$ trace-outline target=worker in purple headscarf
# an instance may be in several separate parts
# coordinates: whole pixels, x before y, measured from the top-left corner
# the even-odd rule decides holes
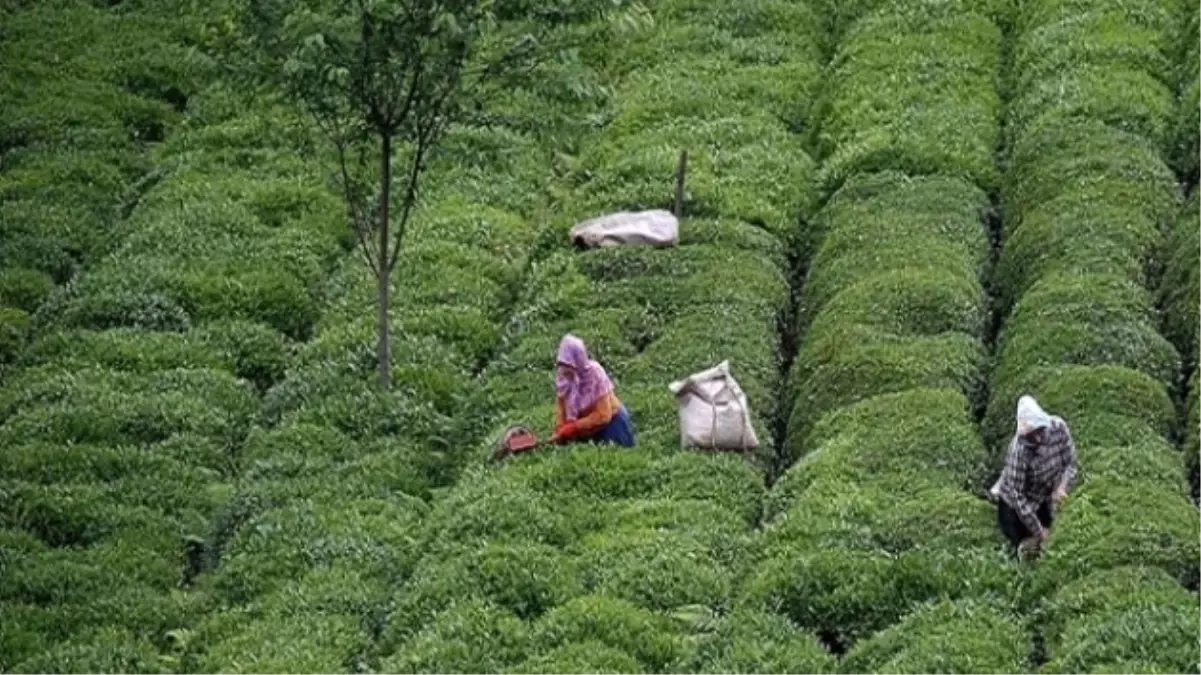
[[[554,443],[591,441],[613,443],[626,447],[634,447],[634,428],[628,411],[614,393],[612,382],[600,364],[589,358],[584,342],[570,333],[562,339],[558,350],[556,373],[556,428],[550,440]]]

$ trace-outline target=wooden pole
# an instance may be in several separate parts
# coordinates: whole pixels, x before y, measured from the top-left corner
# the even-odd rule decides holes
[[[674,214],[678,220],[684,215],[682,211],[683,207],[685,179],[687,167],[687,150],[681,150],[676,176],[676,182]]]

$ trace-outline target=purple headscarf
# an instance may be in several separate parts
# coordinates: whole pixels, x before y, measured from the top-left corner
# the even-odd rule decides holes
[[[574,370],[574,375],[556,374],[556,391],[565,401],[566,421],[576,421],[590,406],[613,390],[612,382],[599,363],[589,358],[585,344],[576,336],[568,334],[561,341],[557,357],[557,363],[571,366]]]

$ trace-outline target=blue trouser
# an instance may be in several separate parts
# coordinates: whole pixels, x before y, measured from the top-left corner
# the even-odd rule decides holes
[[[633,447],[635,443],[635,436],[633,422],[626,408],[622,406],[610,422],[593,435],[581,438],[580,440],[601,443],[613,443],[625,447]]]

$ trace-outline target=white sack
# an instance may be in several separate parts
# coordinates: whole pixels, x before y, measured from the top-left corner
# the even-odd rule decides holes
[[[677,400],[681,437],[681,447],[699,447],[717,450],[747,450],[757,448],[758,442],[745,394],[731,374],[728,360],[716,366],[673,383],[669,387]]]
[[[678,219],[667,210],[651,210],[638,212],[619,212],[580,222],[570,230],[571,242],[593,248],[629,244],[662,247],[675,246],[678,242]]]

